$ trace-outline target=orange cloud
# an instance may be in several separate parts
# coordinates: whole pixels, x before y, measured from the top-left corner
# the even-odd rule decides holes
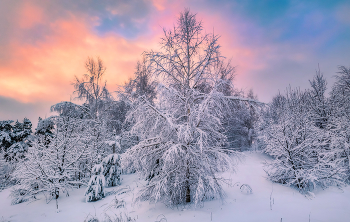
[[[15,41],[11,42],[12,60],[8,63],[0,67],[0,96],[9,97],[23,102],[44,101],[53,101],[58,102],[62,100],[68,100],[73,91],[71,84],[75,75],[79,77],[85,72],[84,67],[84,62],[88,56],[100,56],[107,68],[105,79],[107,79],[110,87],[113,92],[116,88],[116,84],[122,84],[133,74],[136,63],[141,57],[142,52],[148,49],[149,44],[144,43],[140,40],[128,41],[122,37],[114,34],[108,34],[102,37],[95,34],[91,31],[85,21],[74,18],[70,20],[62,20],[49,24],[54,31],[41,42],[35,45],[31,45]],[[152,38],[147,40],[152,43]]]
[[[165,9],[165,5],[166,1],[164,0],[154,0],[152,1],[154,6],[155,6],[157,10],[162,11]]]

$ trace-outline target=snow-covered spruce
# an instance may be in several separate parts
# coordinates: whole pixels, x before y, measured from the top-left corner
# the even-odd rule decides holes
[[[23,158],[24,158],[25,154],[30,146],[32,138],[31,137],[32,129],[32,124],[30,120],[24,117],[23,123],[18,121],[12,126],[13,121],[11,120],[4,121],[0,121],[0,152],[3,152],[5,157],[7,161],[18,161]]]
[[[103,168],[102,164],[98,164],[94,166],[92,170],[92,175],[89,182],[85,192],[86,200],[87,202],[100,200],[101,199],[105,197],[104,189],[105,185],[105,179],[103,175]]]
[[[121,172],[120,165],[119,160],[120,162],[120,155],[118,154],[110,154],[102,160],[103,172],[103,173],[105,180],[105,184],[107,187],[120,185],[121,181],[120,180],[120,176]]]

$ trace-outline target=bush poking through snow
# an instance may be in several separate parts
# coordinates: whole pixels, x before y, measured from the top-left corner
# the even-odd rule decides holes
[[[157,216],[157,220],[154,222],[167,222],[167,221],[166,217],[162,214],[161,214]]]
[[[105,214],[103,219],[100,220],[98,217],[90,216],[89,216],[83,221],[86,222],[132,222],[136,221],[135,218],[133,218],[126,213],[124,212],[119,213],[121,214],[115,214],[111,216],[112,215]]]
[[[242,184],[240,187],[240,189],[241,193],[246,194],[252,194],[253,192],[251,187],[247,184]]]
[[[27,191],[22,189],[14,189],[10,196],[12,197],[11,204],[11,205],[15,205],[21,203],[26,202],[28,201],[30,197],[27,196]]]
[[[84,221],[85,222],[130,222],[137,221],[133,217],[129,215],[129,213],[125,208],[125,201],[123,200],[119,200],[115,197],[112,202],[108,205],[108,207],[104,209],[104,213],[103,217],[91,216],[90,213]]]

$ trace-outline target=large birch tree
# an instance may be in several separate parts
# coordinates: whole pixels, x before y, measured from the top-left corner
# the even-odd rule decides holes
[[[220,77],[221,73],[220,65],[223,59],[220,55],[217,35],[205,33],[201,22],[196,19],[196,15],[185,9],[180,15],[176,26],[171,30],[164,30],[164,36],[161,40],[161,51],[154,51],[144,52],[150,64],[149,68],[160,83],[158,89],[158,104],[152,105],[145,97],[141,104],[135,108],[128,116],[128,120],[134,122],[131,132],[140,136],[141,142],[127,151],[127,155],[132,161],[137,169],[149,182],[141,192],[138,199],[143,200],[149,200],[154,202],[162,201],[170,205],[184,204],[190,202],[198,204],[206,200],[224,196],[218,173],[228,170],[233,169],[232,159],[227,150],[223,149],[226,142],[226,137],[223,131],[221,120],[224,114],[229,100],[241,100],[241,98],[225,96],[222,92],[223,85],[232,83]]]

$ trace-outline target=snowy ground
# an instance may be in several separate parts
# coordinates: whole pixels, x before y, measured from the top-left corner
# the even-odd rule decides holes
[[[11,205],[10,193],[9,189],[0,192],[0,221],[73,221],[77,222],[86,220],[90,216],[96,216],[102,218],[105,213],[111,215],[123,212],[141,222],[146,221],[154,222],[166,218],[167,222],[177,221],[188,222],[225,221],[252,222],[257,221],[282,222],[309,222],[343,222],[350,221],[350,186],[341,190],[334,188],[315,192],[316,197],[311,200],[306,198],[293,189],[269,182],[264,178],[265,174],[262,167],[264,155],[256,153],[246,153],[245,160],[239,164],[237,172],[233,174],[225,173],[226,177],[231,179],[231,185],[223,185],[227,195],[224,204],[219,200],[205,202],[202,208],[195,209],[191,206],[175,209],[167,208],[163,203],[151,204],[144,202],[137,204],[132,204],[133,194],[144,183],[138,179],[137,175],[123,175],[122,186],[115,188],[109,188],[106,192],[122,193],[118,195],[112,194],[97,202],[85,203],[84,189],[72,190],[69,197],[59,197],[59,204],[60,212],[56,214],[56,208],[54,200],[47,204],[44,197],[34,202]],[[249,184],[254,193],[249,195],[241,193],[239,187],[243,184]],[[125,207],[115,208],[123,199]]]

